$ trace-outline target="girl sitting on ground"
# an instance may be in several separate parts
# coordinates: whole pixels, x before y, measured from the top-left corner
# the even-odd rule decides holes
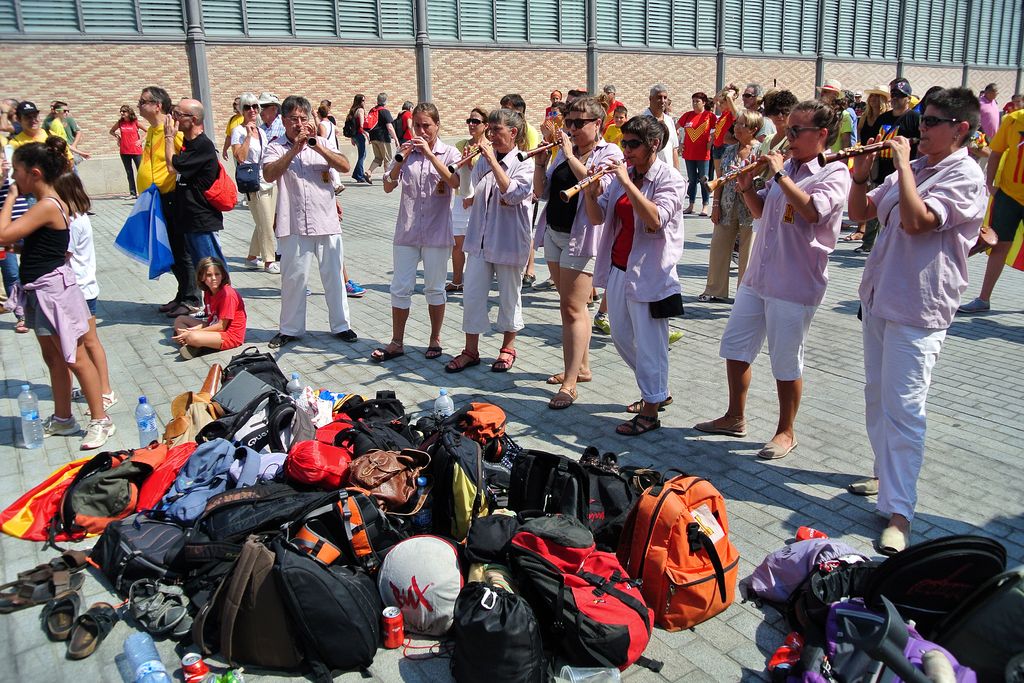
[[[180,316],[175,319],[173,340],[181,344],[180,352],[183,358],[190,359],[201,354],[203,349],[225,350],[239,347],[244,342],[247,320],[243,299],[230,284],[230,276],[222,261],[214,257],[206,257],[199,262],[196,269],[198,286],[204,291],[205,322],[189,316]]]

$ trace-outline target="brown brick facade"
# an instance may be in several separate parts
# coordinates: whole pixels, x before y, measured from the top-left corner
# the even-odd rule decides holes
[[[896,64],[887,63],[834,61],[826,63],[824,73],[826,79],[838,79],[844,88],[856,91],[862,91],[880,85],[887,89],[890,81],[896,77]]]
[[[1014,89],[1016,78],[1016,72],[1012,70],[993,70],[971,69],[968,76],[968,87],[979,93],[986,85],[993,82],[997,84],[999,92],[997,99],[999,103],[1008,102],[1014,93]]]
[[[638,114],[649,105],[649,90],[652,85],[659,83],[667,87],[672,103],[672,112],[677,117],[691,108],[690,97],[695,91],[704,91],[710,96],[714,95],[715,79],[715,58],[709,57],[624,53],[601,53],[598,62],[599,85],[614,84],[617,89],[617,97],[627,105],[630,115]]]

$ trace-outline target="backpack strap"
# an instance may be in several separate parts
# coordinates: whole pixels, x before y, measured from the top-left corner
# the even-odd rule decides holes
[[[711,561],[722,602],[726,603],[726,590],[725,575],[721,559],[711,538],[701,531],[699,523],[693,522],[687,524],[687,539],[691,553],[697,553],[702,547]]]

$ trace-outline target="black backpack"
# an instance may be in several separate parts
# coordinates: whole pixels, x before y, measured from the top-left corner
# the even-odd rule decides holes
[[[406,415],[403,403],[398,399],[393,391],[381,390],[376,393],[375,398],[367,400],[358,395],[349,397],[339,411],[349,417],[353,422],[358,420],[391,422],[398,421],[408,425],[408,419]]]
[[[269,390],[253,398],[240,412],[214,420],[204,426],[196,436],[197,444],[220,438],[248,447],[258,452],[268,448],[270,452],[287,453],[293,443],[314,439],[316,431],[308,415],[297,407],[290,397],[275,390]],[[247,424],[258,415],[262,415],[247,428]]]
[[[353,138],[356,133],[356,128],[353,114],[349,114],[344,121],[343,125],[342,134],[345,138]]]
[[[818,564],[791,594],[785,605],[785,614],[791,630],[799,632],[811,645],[824,645],[826,622],[831,604],[845,598],[861,598],[865,595],[869,582],[880,563],[868,561],[851,563],[841,560],[832,560]]]
[[[521,521],[517,515],[501,514],[493,514],[477,520],[470,529],[466,541],[464,555],[467,562],[471,564],[476,563],[508,565],[509,544],[521,526]]]
[[[636,496],[627,476],[620,471],[616,454],[610,451],[600,455],[596,447],[590,446],[585,449],[580,462],[589,479],[589,499],[588,524],[594,535],[598,550],[617,551],[625,520]]]
[[[567,457],[534,450],[526,450],[515,460],[511,473],[508,503],[509,508],[518,512],[529,511],[540,511],[552,514],[565,514],[587,524],[590,510],[590,492],[588,475],[579,463]]]
[[[242,370],[246,371],[283,393],[287,393],[287,385],[288,381],[280,369],[274,357],[268,353],[261,353],[256,346],[249,346],[239,354],[234,356],[222,372],[222,384],[227,384]]]
[[[417,447],[417,440],[408,426],[402,420],[386,421],[380,419],[356,420],[350,428],[341,431],[334,437],[334,445],[352,450],[353,458],[361,456],[372,450],[400,451]]]
[[[324,566],[278,537],[270,546],[275,554],[274,573],[278,587],[291,619],[293,633],[318,681],[333,681],[331,670],[365,669],[371,665],[381,641],[381,614],[383,606],[375,581],[362,570],[341,566]]]
[[[499,463],[485,462],[480,444],[451,426],[445,426],[430,449],[432,480],[431,498],[433,530],[436,534],[461,541],[478,517],[496,509],[502,505],[509,482],[509,472]]]
[[[183,576],[186,569],[182,553],[186,539],[186,530],[174,522],[153,519],[143,514],[135,514],[109,524],[90,553],[90,560],[96,564],[118,593],[126,598],[132,583],[140,579],[153,579],[163,581],[173,581]]]
[[[532,608],[522,597],[498,587],[491,587],[479,582],[474,582],[465,586],[459,594],[455,604],[452,631],[454,639],[454,651],[451,664],[452,675],[457,683],[543,683],[547,680],[545,659],[540,629]]]

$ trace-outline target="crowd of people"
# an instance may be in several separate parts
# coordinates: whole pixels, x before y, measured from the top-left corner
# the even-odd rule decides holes
[[[746,437],[745,405],[754,363],[767,340],[779,401],[778,428],[757,455],[765,460],[783,458],[797,447],[796,422],[803,386],[803,359],[810,325],[828,287],[828,262],[848,215],[866,260],[860,291],[865,367],[866,430],[875,458],[874,475],[850,486],[853,493],[878,496],[878,509],[890,519],[877,544],[887,554],[908,545],[924,451],[925,405],[932,371],[955,313],[985,311],[1005,255],[1024,215],[1024,158],[1005,154],[1024,134],[1024,110],[998,111],[994,84],[978,95],[964,88],[932,88],[919,100],[905,77],[854,93],[829,79],[809,101],[787,91],[731,84],[712,96],[694,91],[690,110],[675,116],[666,86],[651,86],[648,107],[633,117],[610,84],[598,94],[554,91],[539,127],[529,123],[524,99],[516,93],[467,111],[465,137],[452,146],[440,139],[441,119],[435,104],[406,102],[394,117],[382,92],[370,110],[360,93],[339,125],[327,99],[315,107],[304,96],[240,93],[218,153],[234,157],[236,179],[254,222],[247,263],[281,278],[279,328],[268,346],[278,350],[305,335],[308,267],[315,258],[325,290],[331,332],[345,343],[357,340],[347,299],[363,290],[345,272],[340,199],[346,173],[357,183],[373,184],[376,170],[385,193],[400,194],[392,252],[391,341],[373,350],[369,360],[382,364],[407,353],[406,331],[420,267],[430,329],[422,354],[427,361],[444,357],[442,330],[448,296],[462,295],[462,351],[444,360],[447,373],[481,364],[480,337],[493,329],[502,335],[490,371],[510,372],[517,361],[516,336],[525,326],[521,291],[536,286],[534,252],[542,248],[562,320],[562,363],[546,381],[557,388],[547,405],[554,410],[570,409],[593,374],[589,354],[591,333],[610,333],[615,349],[634,374],[640,397],[623,408],[631,417],[615,427],[620,436],[638,436],[661,427],[659,416],[673,401],[669,383],[669,321],[684,309],[676,267],[682,255],[686,215],[710,216],[713,227],[706,286],[698,301],[733,305],[718,351],[725,362],[728,403],[723,415],[695,426],[700,432]],[[86,196],[73,170],[81,139],[64,103],[55,103],[48,133],[33,102],[19,102],[11,108],[13,158],[5,159],[0,240],[21,253],[20,274],[13,256],[4,261],[4,284],[21,331],[35,331],[51,376],[56,411],[44,426],[47,434],[72,434],[71,374],[78,378],[92,415],[82,449],[99,447],[115,429],[105,412],[117,399],[106,376],[106,360],[95,332],[95,264]],[[159,310],[174,320],[172,336],[186,358],[243,344],[246,328],[245,303],[233,287],[219,239],[224,216],[205,198],[221,170],[216,143],[205,133],[203,104],[189,97],[174,103],[163,87],[144,87],[135,109],[125,104],[109,133],[116,137],[133,196],[155,185],[167,224],[177,291]],[[978,299],[963,305],[969,251],[975,246],[991,194],[990,225],[998,236]],[[489,294],[497,281],[497,323],[491,324]],[[347,137],[358,153],[354,163],[338,150]],[[733,253],[739,269],[734,299],[729,296]],[[588,311],[598,299],[602,307],[593,322]]]

